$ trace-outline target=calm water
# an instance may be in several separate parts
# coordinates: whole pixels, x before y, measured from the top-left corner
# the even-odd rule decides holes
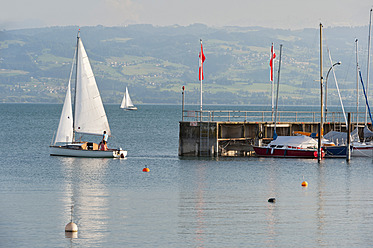
[[[0,220],[0,247],[301,247],[371,247],[373,243],[373,166],[372,159],[353,158],[349,164],[344,159],[324,160],[319,164],[314,160],[292,159],[225,158],[217,160],[205,159],[182,159],[177,156],[178,146],[178,122],[181,118],[180,106],[158,106],[142,105],[137,112],[126,112],[113,105],[105,106],[113,134],[109,141],[109,146],[120,147],[128,150],[128,159],[95,159],[50,157],[48,147],[58,124],[61,105],[15,104],[0,104],[1,127],[0,164],[1,215]],[[70,205],[74,205],[73,219],[80,228],[76,238],[65,237],[64,227],[70,220]],[[304,179],[310,184],[306,189],[300,186]],[[278,201],[274,204],[266,201],[272,196]],[[149,174],[141,171],[146,165],[150,170]]]

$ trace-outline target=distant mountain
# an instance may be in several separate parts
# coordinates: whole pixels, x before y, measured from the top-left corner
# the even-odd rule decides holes
[[[204,104],[270,104],[271,100],[269,77],[269,60],[271,43],[274,42],[277,55],[274,68],[278,67],[279,44],[283,44],[282,62],[280,76],[280,104],[315,105],[319,102],[320,77],[319,60],[319,29],[287,30],[252,27],[210,27],[200,24],[187,26],[176,26],[158,27],[150,25],[131,25],[124,27],[81,27],[81,36],[91,62],[104,103],[114,103],[119,105],[126,86],[130,88],[132,100],[136,103],[168,103],[175,104],[181,102],[181,86],[186,85],[186,104],[199,104],[198,55],[200,48],[200,39],[202,39],[206,60],[204,64]],[[65,92],[73,58],[78,28],[76,26],[0,31],[0,102],[31,102],[62,103]],[[339,27],[325,29],[323,33],[324,54],[323,59],[324,79],[330,66],[327,48],[333,56],[333,62],[342,61],[342,65],[335,67],[338,81],[345,104],[354,104],[356,82],[355,75],[355,38],[359,38],[360,67],[366,76],[367,46],[368,27]],[[328,104],[339,104],[333,78],[330,73],[328,81]],[[278,74],[276,70],[275,83]]]

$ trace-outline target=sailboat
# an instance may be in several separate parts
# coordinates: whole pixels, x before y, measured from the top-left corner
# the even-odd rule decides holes
[[[70,77],[57,131],[53,145],[50,146],[50,155],[56,156],[79,157],[112,158],[123,158],[127,156],[127,152],[120,148],[116,149],[111,149],[99,150],[98,144],[91,142],[76,141],[76,136],[85,134],[94,135],[103,135],[104,131],[110,136],[111,132],[106,114],[97,85],[97,84],[89,61],[78,31],[77,44],[74,57],[76,61],[76,78],[74,102],[74,108],[72,108],[71,95],[71,78],[74,67],[74,62],[70,73]]]
[[[137,110],[137,107],[134,106],[129,94],[128,89],[128,87],[126,87],[126,90],[124,95],[123,98],[120,108],[122,109],[129,110]]]
[[[265,157],[273,157],[296,158],[318,158],[318,142],[312,138],[308,136],[300,135],[302,136],[278,136],[276,132],[277,113],[278,105],[279,84],[279,80],[281,64],[282,45],[280,45],[280,53],[278,75],[277,89],[275,111],[274,129],[273,140],[269,144],[262,146],[253,146],[256,156]],[[325,154],[321,151],[322,156]]]
[[[350,148],[352,157],[373,157],[373,143],[366,143],[365,140],[368,137],[372,136],[372,133],[367,126],[367,116],[368,112],[372,123],[373,121],[368,100],[367,93],[367,89],[364,84],[361,73],[358,56],[358,39],[355,40],[356,48],[356,54],[357,94],[356,93],[357,98],[356,129],[351,133],[351,137],[352,143]],[[347,141],[347,133],[333,131],[324,136],[325,138],[337,144],[337,146],[331,147],[325,147],[326,152],[328,157],[339,157],[337,156],[345,157],[347,150],[347,145],[343,143],[343,141]],[[359,81],[361,82],[364,95],[365,99],[365,106],[367,110],[366,113],[364,130],[363,131],[364,137],[364,141],[360,143],[360,139],[358,131],[359,125],[358,119],[359,99]],[[369,55],[370,45],[368,45],[368,73],[367,79],[369,79]],[[369,37],[368,44],[370,43],[370,28],[369,29]],[[342,141],[342,142],[342,146],[338,144],[338,141]],[[370,12],[370,19],[371,21],[372,10]],[[372,25],[370,21],[369,27]]]

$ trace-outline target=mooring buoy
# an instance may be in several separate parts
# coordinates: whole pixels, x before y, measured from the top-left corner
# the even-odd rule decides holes
[[[66,226],[65,228],[65,232],[77,232],[78,230],[78,229],[77,225],[73,222],[69,222]]]
[[[78,230],[78,229],[77,225],[73,222],[72,218],[73,214],[73,204],[71,207],[71,216],[70,221],[65,227],[65,232],[77,232]]]
[[[144,167],[142,171],[145,172],[149,172],[150,171],[149,168],[145,167],[145,169]]]

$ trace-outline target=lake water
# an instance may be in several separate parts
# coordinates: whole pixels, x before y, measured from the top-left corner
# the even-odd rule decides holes
[[[120,110],[118,106],[110,105],[105,106],[113,135],[109,140],[109,146],[122,148],[128,151],[128,159],[97,159],[50,157],[48,148],[58,124],[62,105],[24,104],[0,104],[1,128],[0,219],[0,247],[316,247],[371,247],[373,243],[373,166],[372,158],[354,158],[348,163],[343,159],[324,159],[320,164],[315,160],[298,159],[240,158],[198,159],[199,158],[178,158],[178,123],[181,119],[180,106],[139,105],[139,111],[129,112]],[[71,238],[64,233],[65,225],[69,222],[72,204],[74,208],[72,217],[79,229],[77,237]],[[300,187],[303,180],[308,181],[308,188]],[[267,202],[270,197],[276,197],[276,203]],[[145,166],[151,170],[147,173],[141,172]]]

